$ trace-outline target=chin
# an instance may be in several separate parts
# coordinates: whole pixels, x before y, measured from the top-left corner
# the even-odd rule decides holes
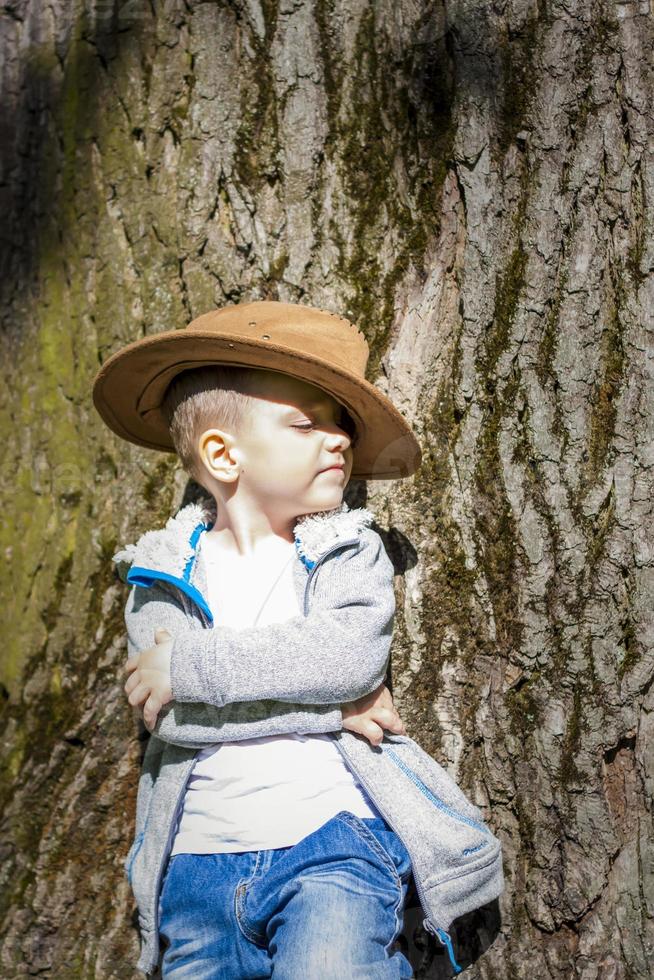
[[[331,492],[322,492],[316,499],[316,509],[329,509],[340,505],[342,502],[344,494],[344,488],[340,487],[340,488],[335,487]]]
[[[343,495],[343,491],[338,491],[340,492],[336,493],[329,498],[329,502],[325,504],[325,509],[333,508],[338,506],[342,503],[344,494]]]

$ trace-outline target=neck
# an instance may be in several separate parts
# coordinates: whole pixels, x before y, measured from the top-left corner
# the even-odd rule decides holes
[[[245,502],[233,497],[226,501],[217,502],[214,497],[215,517],[213,525],[206,533],[207,538],[220,543],[221,549],[238,557],[246,558],[281,550],[295,540],[294,528],[298,518],[295,514],[281,516],[268,513],[264,510],[248,507]]]

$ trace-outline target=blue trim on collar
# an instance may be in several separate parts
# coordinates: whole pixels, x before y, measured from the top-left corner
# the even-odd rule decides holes
[[[295,540],[296,554],[300,559],[308,570],[312,569],[316,563],[316,561],[312,561],[305,556],[301,551],[301,539],[296,535]]]
[[[149,588],[158,580],[162,580],[172,583],[189,597],[205,614],[212,623],[214,618],[212,613],[202,594],[186,580],[154,569],[132,566],[126,577],[126,581],[131,584]]]
[[[183,571],[183,580],[190,583],[190,578],[193,565],[197,556],[197,545],[201,534],[206,530],[210,529],[214,525],[201,522],[194,527],[194,529],[189,540],[189,546],[193,549],[193,553],[188,560]]]

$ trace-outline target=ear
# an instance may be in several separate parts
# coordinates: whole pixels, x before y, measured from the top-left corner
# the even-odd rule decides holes
[[[211,476],[213,480],[220,480],[224,482],[233,482],[238,478],[240,471],[239,453],[235,438],[230,434],[222,430],[212,428],[203,432],[199,438],[197,446],[199,467]]]

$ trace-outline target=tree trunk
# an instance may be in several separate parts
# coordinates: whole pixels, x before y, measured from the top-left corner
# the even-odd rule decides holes
[[[5,0],[0,15],[0,104],[2,352],[6,381],[0,394],[3,612],[2,691],[1,975],[73,978],[135,978],[138,943],[132,898],[121,866],[131,839],[142,734],[123,693],[125,587],[114,579],[110,558],[117,546],[163,523],[192,491],[174,457],[124,444],[104,428],[90,401],[91,379],[106,356],[138,336],[181,326],[210,307],[260,298],[299,301],[347,313],[366,333],[372,350],[368,374],[412,421],[425,448],[423,469],[410,481],[352,485],[347,500],[373,508],[398,571],[393,694],[411,735],[453,774],[503,841],[506,888],[498,903],[459,919],[453,930],[457,958],[471,977],[610,979],[651,977],[654,898],[654,711],[652,473],[654,454],[652,360],[653,28],[647,1],[527,0],[260,0]],[[450,977],[449,961],[406,915],[416,977]]]

